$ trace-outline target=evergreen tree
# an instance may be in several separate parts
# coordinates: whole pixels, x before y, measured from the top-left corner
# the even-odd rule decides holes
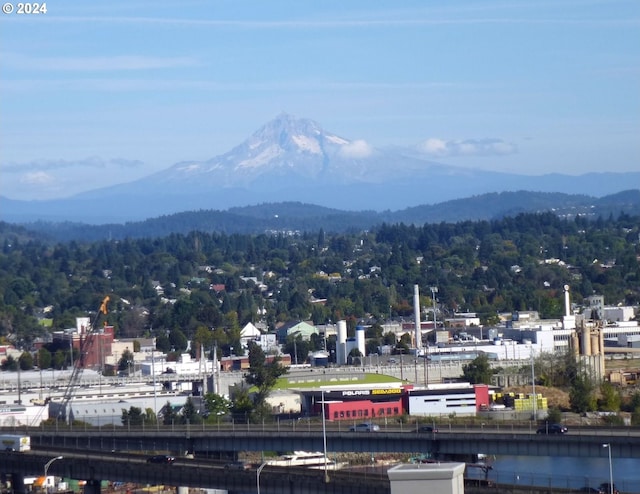
[[[37,363],[38,367],[42,370],[50,368],[52,364],[52,354],[45,348],[43,347],[38,350],[37,355]]]
[[[20,355],[19,360],[19,364],[20,370],[27,371],[25,370],[30,370],[34,368],[33,359],[33,355],[29,352],[24,352]]]
[[[570,389],[569,395],[571,410],[577,413],[582,413],[596,410],[596,400],[593,395],[594,387],[587,375],[581,371],[574,379]]]
[[[184,424],[198,424],[202,422],[202,418],[198,412],[191,396],[189,396],[186,401],[181,411],[180,416],[180,422]]]
[[[129,374],[132,372],[134,363],[134,357],[133,353],[129,350],[125,349],[122,354],[118,362],[118,371],[125,371]]]
[[[178,421],[178,415],[173,407],[168,400],[161,412],[162,414],[162,421],[163,425],[172,425]]]
[[[621,399],[620,393],[616,389],[610,382],[606,381],[600,385],[600,391],[601,397],[598,401],[598,409],[602,411],[612,412],[616,412],[620,411]]]
[[[142,426],[145,420],[145,416],[141,408],[137,407],[131,406],[129,410],[122,409],[122,418],[121,418],[123,426]]]

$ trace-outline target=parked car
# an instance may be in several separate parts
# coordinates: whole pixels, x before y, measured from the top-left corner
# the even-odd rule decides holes
[[[548,424],[541,427],[537,430],[537,434],[564,434],[568,432],[568,428],[560,424]]]
[[[619,490],[616,488],[615,484],[611,484],[608,482],[604,482],[606,483],[601,483],[599,487],[600,491],[604,494],[612,494],[610,493],[616,494],[620,494]]]
[[[175,457],[167,455],[155,455],[147,458],[147,463],[166,464],[170,464],[174,462],[175,461]]]
[[[421,426],[418,430],[419,432],[428,433],[437,433],[438,431],[438,429],[436,427],[432,426]]]
[[[352,432],[372,432],[379,431],[380,429],[379,425],[370,423],[362,423],[350,427],[349,431]]]

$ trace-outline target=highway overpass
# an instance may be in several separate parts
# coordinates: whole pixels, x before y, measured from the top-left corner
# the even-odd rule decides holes
[[[227,489],[231,494],[256,493],[258,478],[256,468],[249,470],[227,470],[223,463],[179,458],[172,465],[146,463],[147,456],[65,450],[62,459],[52,462],[47,470],[49,475],[86,480],[85,493],[96,494],[100,493],[100,481],[105,480],[134,483],[140,485],[157,485]],[[329,472],[329,483],[325,482],[324,471],[301,468],[266,466],[261,472],[259,478],[261,494],[318,494],[322,493],[345,494],[390,494],[389,480],[384,472],[363,472],[335,471]],[[13,476],[13,494],[24,494],[24,486],[21,481],[24,477],[43,475],[45,464],[55,456],[50,452],[36,452],[13,453],[1,451],[0,456],[2,474]]]
[[[27,434],[31,437],[32,445],[50,448],[72,448],[99,451],[135,451],[139,452],[166,451],[181,453],[188,451],[237,453],[243,451],[323,451],[325,436],[329,452],[363,452],[424,453],[443,460],[452,458],[465,459],[481,453],[491,455],[592,457],[601,455],[602,443],[611,444],[611,454],[617,458],[640,458],[640,429],[627,427],[613,428],[572,428],[567,435],[536,434],[531,428],[501,425],[470,427],[441,427],[437,433],[422,433],[410,428],[396,425],[381,428],[380,432],[362,433],[348,432],[348,424],[328,424],[324,436],[321,424],[291,422],[266,425],[237,424],[134,428],[121,427],[48,429],[42,428],[3,429],[5,433]]]

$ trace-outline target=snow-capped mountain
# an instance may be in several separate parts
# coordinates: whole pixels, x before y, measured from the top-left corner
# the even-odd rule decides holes
[[[200,188],[204,185],[219,187],[247,187],[253,184],[279,186],[301,186],[311,180],[316,184],[381,183],[395,175],[428,168],[429,162],[395,155],[373,148],[363,141],[352,141],[325,131],[318,123],[308,119],[297,118],[288,114],[281,114],[258,130],[245,141],[228,152],[204,162],[182,162],[147,178],[157,184],[166,183],[189,183]]]
[[[598,197],[628,189],[630,183],[640,183],[640,173],[612,173],[588,174],[577,177],[558,174],[534,176],[466,169],[426,161],[399,150],[373,148],[364,141],[352,140],[327,132],[316,122],[282,113],[228,152],[206,161],[184,161],[142,179],[127,183],[94,190],[65,199],[42,201],[17,201],[0,197],[0,220],[17,222],[41,220],[99,223],[134,221],[178,212],[212,209],[220,210],[264,203],[299,202],[349,211],[375,211],[396,210],[423,205],[430,205],[486,193],[523,190],[543,192],[578,192]]]

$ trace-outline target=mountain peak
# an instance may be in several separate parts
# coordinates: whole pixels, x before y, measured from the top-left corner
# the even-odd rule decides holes
[[[252,149],[259,148],[265,143],[270,147],[276,145],[283,151],[288,151],[309,152],[315,154],[320,154],[322,147],[320,141],[324,133],[322,128],[317,122],[307,119],[299,119],[292,115],[286,113],[282,113],[275,118],[256,131],[245,143]]]

